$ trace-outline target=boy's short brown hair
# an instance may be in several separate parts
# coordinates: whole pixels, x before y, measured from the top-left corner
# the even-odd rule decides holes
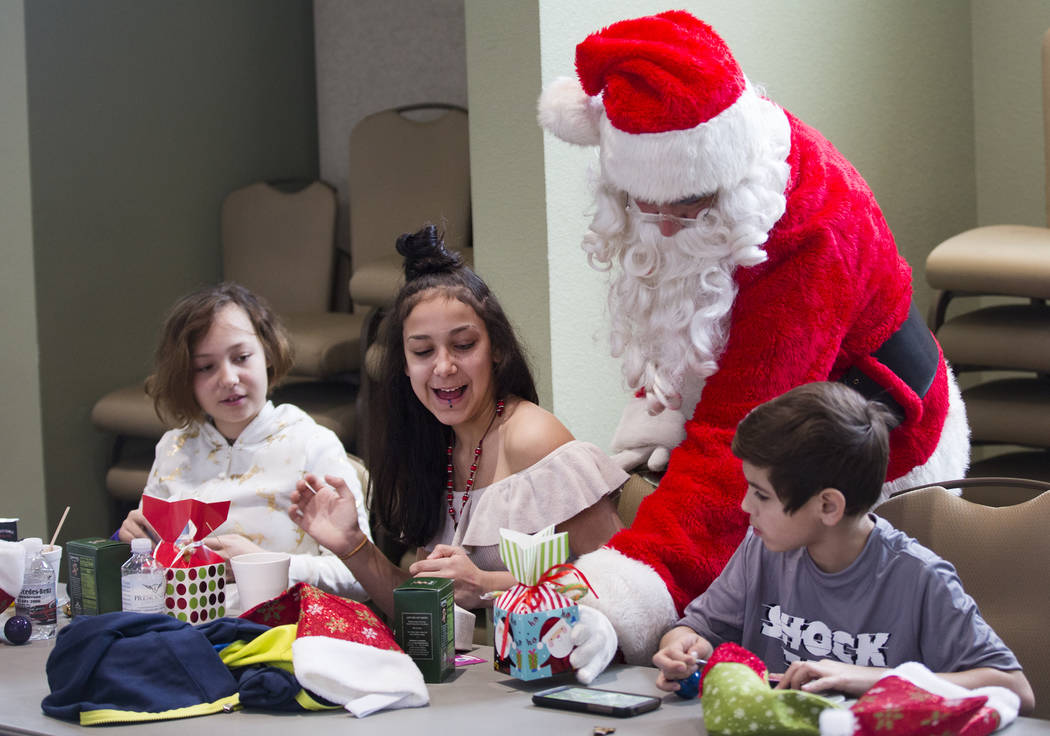
[[[739,423],[732,444],[732,451],[737,457],[769,472],[770,480],[787,513],[797,510],[824,488],[837,488],[846,498],[845,514],[853,516],[868,511],[878,500],[887,470],[889,451],[889,431],[898,421],[889,409],[877,401],[870,401],[853,389],[841,383],[817,382],[799,386],[755,408]]]
[[[195,397],[193,385],[193,350],[210,328],[216,314],[227,305],[237,305],[245,311],[263,347],[267,365],[268,395],[290,369],[293,363],[291,343],[283,325],[264,299],[239,284],[226,282],[204,288],[180,298],[167,314],[160,341],[156,350],[154,372],[146,381],[146,391],[153,398],[155,411],[162,421],[173,422],[176,427],[183,427],[193,422],[205,420],[205,416]]]

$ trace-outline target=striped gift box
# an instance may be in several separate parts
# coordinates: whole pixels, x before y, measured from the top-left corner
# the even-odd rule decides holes
[[[518,583],[496,599],[493,612],[495,628],[495,646],[494,669],[523,680],[545,678],[571,669],[568,659],[572,646],[569,632],[578,619],[578,608],[574,600],[559,592],[554,585],[543,578],[559,577],[556,569],[567,560],[569,555],[568,534],[555,532],[551,526],[532,535],[501,528],[500,556]]]

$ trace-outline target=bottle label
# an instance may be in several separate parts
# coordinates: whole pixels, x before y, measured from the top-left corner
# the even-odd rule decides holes
[[[134,574],[122,576],[122,610],[143,613],[165,613],[164,592],[165,580],[163,574]]]
[[[45,626],[55,626],[57,622],[57,611],[54,585],[25,585],[18,597],[16,605],[17,613],[26,616],[30,620],[34,627]]]

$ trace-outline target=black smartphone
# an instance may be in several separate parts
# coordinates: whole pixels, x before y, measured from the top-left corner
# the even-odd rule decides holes
[[[572,685],[567,685],[553,688],[536,693],[532,697],[533,703],[540,706],[609,715],[616,717],[630,717],[657,709],[660,705],[661,699],[651,696]]]

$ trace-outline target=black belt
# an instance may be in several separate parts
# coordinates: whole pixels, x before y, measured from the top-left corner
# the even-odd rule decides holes
[[[872,356],[896,375],[917,394],[920,399],[925,396],[933,382],[939,366],[939,350],[935,339],[913,303],[907,318],[900,326]],[[840,380],[858,391],[870,400],[877,400],[889,407],[901,422],[905,417],[905,411],[886,388],[854,366],[849,369]]]

